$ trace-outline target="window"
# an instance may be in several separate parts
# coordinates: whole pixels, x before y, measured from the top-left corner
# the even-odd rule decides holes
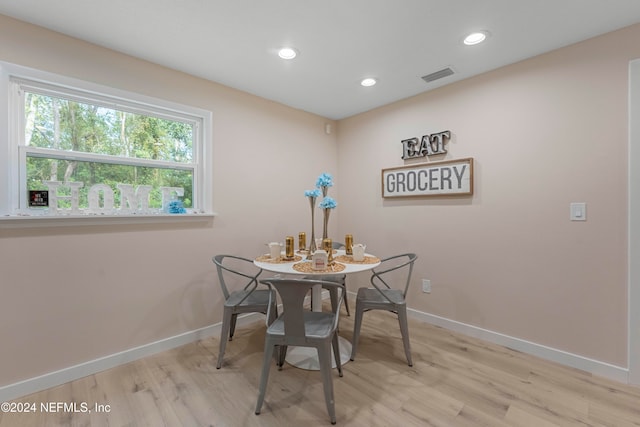
[[[210,113],[200,110],[85,83],[53,76],[30,70],[12,73],[14,67],[4,65],[2,75],[9,98],[7,148],[0,156],[9,187],[0,193],[4,202],[0,207],[4,216],[74,217],[79,216],[149,216],[181,214],[211,213],[205,183],[210,182],[204,174],[207,169],[203,141],[210,125]]]

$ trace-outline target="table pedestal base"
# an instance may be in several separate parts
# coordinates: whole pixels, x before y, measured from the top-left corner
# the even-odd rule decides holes
[[[306,370],[319,370],[319,363],[316,349],[312,347],[297,347],[289,346],[287,350],[287,355],[285,361],[291,365]],[[339,336],[339,341],[340,359],[342,365],[346,364],[350,359],[352,347],[351,343],[346,339]],[[332,368],[336,368],[334,357],[332,351]]]

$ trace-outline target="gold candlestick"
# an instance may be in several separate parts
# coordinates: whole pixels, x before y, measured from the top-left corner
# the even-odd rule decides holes
[[[302,252],[306,250],[306,233],[304,232],[300,232],[299,235],[298,243],[299,251]]]
[[[285,258],[290,259],[294,258],[294,240],[293,236],[287,236],[285,240]]]
[[[352,255],[353,253],[352,246],[353,248],[353,236],[350,234],[346,234],[345,237],[345,251],[347,255]]]

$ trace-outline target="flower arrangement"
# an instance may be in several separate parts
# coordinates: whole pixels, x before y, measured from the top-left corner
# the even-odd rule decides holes
[[[308,258],[312,257],[311,256],[317,249],[315,241],[315,232],[314,219],[314,215],[316,200],[321,194],[320,190],[316,189],[311,190],[305,190],[304,195],[309,199],[311,210],[311,224],[312,222],[311,231],[311,240],[310,242]]]
[[[337,207],[337,202],[332,198],[327,196],[328,190],[329,187],[333,186],[333,178],[331,174],[323,173],[316,179],[316,188],[312,190],[305,190],[304,195],[310,200],[311,212],[311,219],[312,223],[311,240],[309,250],[309,259],[317,248],[315,242],[314,211],[316,200],[321,194],[323,198],[318,207],[324,210],[323,231],[323,239],[327,238],[328,219],[329,219],[330,210]]]
[[[186,210],[183,205],[183,202],[179,200],[173,200],[175,201],[171,201],[167,204],[166,211],[167,213],[172,214],[182,214],[186,213]]]
[[[320,190],[316,189],[312,190],[305,190],[304,195],[307,197],[312,198],[316,198],[320,196],[321,194]]]
[[[326,173],[322,173],[318,178],[316,182],[316,187],[318,188],[322,188],[324,189],[333,186],[333,179],[331,174]]]
[[[320,208],[327,209],[333,209],[337,207],[337,203],[333,198],[329,197],[324,197],[322,201],[319,205]]]

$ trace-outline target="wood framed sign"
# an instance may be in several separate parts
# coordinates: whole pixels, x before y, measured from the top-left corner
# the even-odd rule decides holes
[[[473,157],[464,159],[420,164],[384,169],[382,171],[382,198],[425,196],[461,195],[473,195]]]

